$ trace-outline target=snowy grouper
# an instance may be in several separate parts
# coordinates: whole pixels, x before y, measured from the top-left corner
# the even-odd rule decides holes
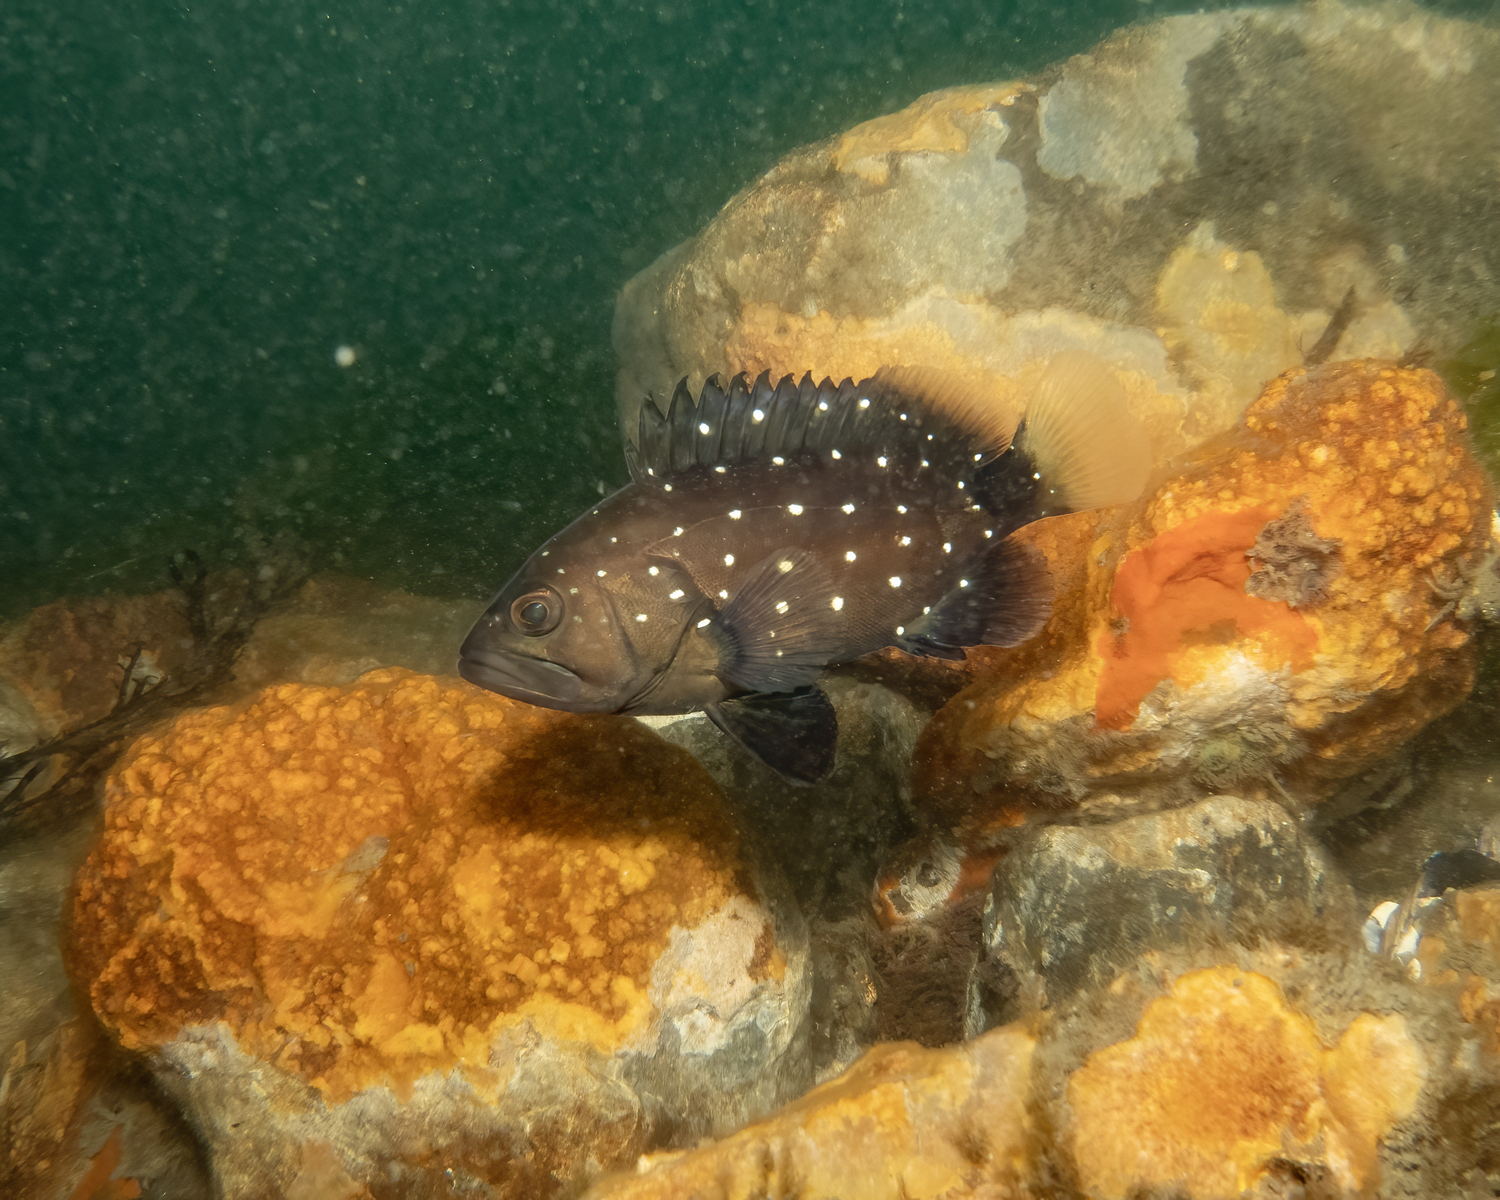
[[[1009,409],[938,372],[887,367],[862,383],[735,377],[726,390],[714,376],[694,402],[684,380],[664,413],[649,399],[641,408],[637,443],[626,447],[632,481],[546,542],[499,591],[463,643],[458,672],[472,683],[527,703],[570,711],[669,714],[702,710],[728,735],[793,782],[813,782],[831,768],[837,729],[833,707],[817,682],[824,669],[889,645],[914,655],[961,659],[966,645],[1018,645],[1044,626],[1050,610],[1050,578],[1042,556],[1007,535],[1046,516],[1128,501],[1139,493],[1150,465],[1147,439],[1125,410],[1123,389],[1097,358],[1072,350],[1051,358],[1024,410]]]

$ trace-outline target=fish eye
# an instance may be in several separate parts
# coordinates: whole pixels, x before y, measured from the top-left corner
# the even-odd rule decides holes
[[[511,621],[515,627],[528,636],[540,636],[551,632],[561,622],[564,606],[562,598],[551,588],[541,587],[524,594],[513,601],[510,610]]]

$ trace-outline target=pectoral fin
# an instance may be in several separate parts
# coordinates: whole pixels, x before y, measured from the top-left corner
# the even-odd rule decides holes
[[[720,645],[719,676],[732,685],[753,692],[789,692],[814,684],[839,649],[840,624],[837,612],[829,604],[834,591],[829,570],[810,552],[790,547],[772,554],[754,566],[714,620],[713,632]]]
[[[705,709],[707,716],[739,745],[795,785],[810,785],[822,779],[833,766],[838,730],[837,714],[825,693],[814,686],[790,692],[748,695],[726,700]]]

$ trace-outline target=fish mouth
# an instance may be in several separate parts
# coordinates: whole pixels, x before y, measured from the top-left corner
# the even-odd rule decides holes
[[[543,707],[567,708],[579,697],[584,681],[567,668],[545,660],[465,647],[457,665],[458,674],[470,683],[505,696]]]

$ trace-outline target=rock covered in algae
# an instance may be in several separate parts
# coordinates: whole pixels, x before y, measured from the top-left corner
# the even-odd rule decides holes
[[[1190,801],[1210,789],[1297,804],[1311,803],[1460,702],[1473,684],[1474,585],[1490,547],[1493,499],[1489,482],[1470,450],[1463,413],[1431,372],[1356,361],[1287,372],[1271,383],[1235,429],[1208,443],[1134,504],[1111,515],[1081,514],[1045,523],[1034,536],[1053,564],[1057,593],[1052,620],[1039,637],[1014,651],[974,650],[978,679],[940,711],[918,745],[917,797],[948,824],[963,827],[970,845],[1027,811],[1080,805],[1110,813]]]
[[[357,1188],[381,1181],[410,1190],[455,1181],[497,1195],[539,1196],[671,1139],[728,1131],[809,1085],[804,1042],[809,973],[805,927],[771,882],[758,882],[740,853],[717,787],[686,755],[625,718],[581,718],[512,703],[457,682],[384,669],[347,688],[281,684],[238,706],[195,711],[135,745],[107,782],[105,834],[78,876],[68,951],[71,973],[104,1025],[127,1047],[146,1051],[209,1145],[220,1187],[233,1196],[275,1195],[328,1171]]]
[[[1277,805],[1220,795],[1180,809],[1138,815],[1100,825],[1027,827],[1008,838],[984,910],[984,951],[1017,973],[1038,1003],[1056,1003],[1085,988],[1104,986],[1144,955],[1173,947],[1228,943],[1245,937],[1323,948],[1333,944],[1355,945],[1361,915],[1350,888],[1290,815]]]
[[[1190,955],[1152,954],[1071,1002],[938,1050],[891,1042],[875,1047],[846,1071],[771,1117],[710,1145],[642,1158],[633,1175],[608,1177],[587,1193],[591,1200],[639,1200],[684,1196],[721,1200],[793,1194],[812,1200],[870,1196],[951,1198],[1050,1195],[1208,1200],[1244,1196],[1453,1195],[1473,1162],[1475,1120],[1458,1129],[1450,1115],[1493,1082],[1493,1072],[1473,1067],[1477,1036],[1437,999],[1366,957],[1314,956],[1267,939],[1257,949],[1214,947]],[[1430,1134],[1445,1123],[1470,1139],[1459,1149]]]
[[[771,1118],[705,1149],[644,1158],[634,1176],[607,1180],[588,1194],[594,1200],[663,1200],[688,1196],[728,1200],[790,1195],[807,1198],[860,1197],[864,1200],[937,1200],[944,1197],[1008,1195],[1031,1175],[1031,1121],[1027,1110],[1034,1039],[1019,1027],[1006,1027],[948,1051],[925,1050],[909,1043],[888,1043],[871,1050],[841,1077],[822,1085]]]
[[[1312,1020],[1289,1001],[1275,981],[1257,972],[1222,966],[1184,974],[1146,1008],[1132,1038],[1095,1050],[1067,1081],[1068,1126],[1062,1133],[1070,1145],[1083,1192],[1102,1200],[1164,1192],[1193,1199],[1240,1195],[1253,1186],[1268,1189],[1316,1178],[1330,1195],[1358,1195],[1380,1181],[1379,1144],[1395,1125],[1412,1114],[1427,1078],[1425,1054],[1400,1014],[1359,1013],[1330,1047],[1324,1045]]]
[[[1049,354],[1082,347],[1115,366],[1163,454],[1175,453],[1233,421],[1268,379],[1310,355],[1395,358],[1419,344],[1441,355],[1456,350],[1492,309],[1500,252],[1483,215],[1500,185],[1500,161],[1478,144],[1500,119],[1500,32],[1402,4],[1346,6],[1326,2],[1179,15],[1121,30],[1093,49],[1024,80],[950,88],[787,156],[739,193],[698,236],[670,251],[625,286],[617,309],[618,397],[628,433],[642,396],[717,372],[800,371],[861,378],[890,363],[937,366],[991,387],[1002,401],[1029,382]]]

